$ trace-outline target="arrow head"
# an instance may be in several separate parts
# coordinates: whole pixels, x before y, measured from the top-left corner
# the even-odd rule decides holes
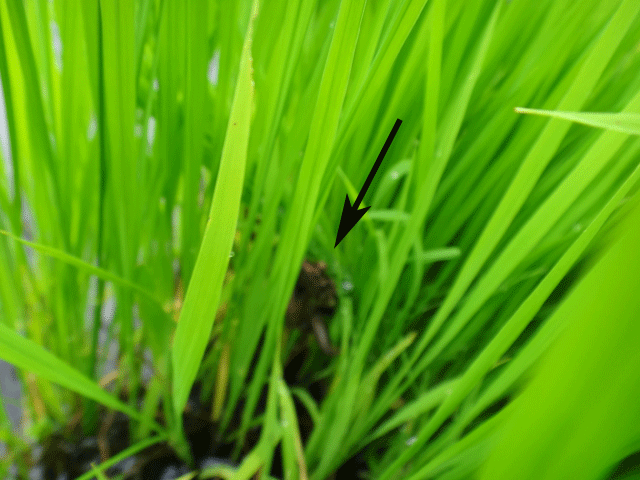
[[[351,205],[348,195],[346,195],[345,201],[338,229],[336,242],[333,248],[335,248],[356,224],[369,209],[371,207],[367,207],[360,209],[356,206]]]

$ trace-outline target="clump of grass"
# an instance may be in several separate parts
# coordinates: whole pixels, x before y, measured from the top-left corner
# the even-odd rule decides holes
[[[0,191],[0,358],[16,366],[25,387],[23,425],[28,435],[41,440],[79,412],[87,436],[98,429],[97,403],[122,412],[131,420],[132,443],[129,454],[165,439],[187,461],[191,456],[181,417],[196,379],[212,394],[212,416],[239,465],[221,473],[239,479],[269,473],[278,449],[284,477],[324,479],[357,457],[371,478],[469,478],[491,456],[502,407],[521,390],[533,367],[572,318],[553,312],[606,244],[622,203],[637,194],[640,87],[640,4],[632,0],[511,2],[496,0],[316,1],[160,2],[55,2],[39,5],[9,1],[0,5],[0,74],[7,126]],[[305,368],[313,381],[324,381],[323,396],[314,399],[307,387],[287,384],[284,372],[294,341],[283,342],[285,310],[306,255],[324,260],[339,287],[340,307],[328,330],[341,355],[331,360],[311,344]],[[395,119],[404,121],[363,203],[372,208],[336,249],[333,245],[346,192],[353,201]],[[20,454],[29,448],[26,437],[12,429],[2,405],[1,439],[12,453],[0,465],[0,473],[15,463],[22,474],[29,467]],[[116,386],[109,390],[100,385],[112,341],[118,345]],[[589,470],[598,476],[633,451],[608,451]],[[550,462],[556,443],[537,444],[540,462]],[[143,377],[145,353],[154,367],[150,378]],[[299,420],[304,413],[313,420],[304,432]],[[579,391],[572,385],[553,385],[554,391]],[[598,423],[595,414],[581,434]],[[494,456],[488,467],[500,472]],[[165,423],[154,420],[160,407]]]

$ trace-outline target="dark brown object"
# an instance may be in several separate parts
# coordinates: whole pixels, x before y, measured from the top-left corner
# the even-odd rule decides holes
[[[311,262],[304,260],[295,288],[286,312],[286,325],[290,328],[298,328],[304,331],[312,331],[320,347],[326,354],[334,356],[339,354],[339,349],[331,343],[326,326],[325,321],[331,318],[335,312],[338,299],[335,284],[326,272],[327,266],[325,262]]]

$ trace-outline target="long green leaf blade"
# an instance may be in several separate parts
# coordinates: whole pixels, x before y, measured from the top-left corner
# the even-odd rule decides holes
[[[181,312],[172,350],[173,384],[173,405],[175,414],[178,418],[185,405],[208,341],[220,297],[222,285],[227,269],[237,222],[244,179],[253,100],[252,58],[251,53],[253,26],[258,10],[258,1],[253,6],[242,54],[238,79],[221,158],[221,162],[211,207],[202,242]]]
[[[96,383],[36,343],[23,337],[5,325],[0,323],[0,358],[12,364],[16,367],[31,372],[59,385],[101,403],[106,406],[122,412],[135,419],[139,418],[138,412],[128,406],[106,392]]]
[[[628,112],[613,113],[605,112],[569,112],[548,110],[524,108],[520,107],[515,108],[516,113],[530,114],[567,120],[589,126],[618,131],[624,133],[636,135],[640,135],[640,114]]]

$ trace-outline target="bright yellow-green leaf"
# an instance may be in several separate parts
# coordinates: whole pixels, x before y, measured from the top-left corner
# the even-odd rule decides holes
[[[518,113],[520,113],[544,116],[572,121],[578,123],[594,127],[617,131],[634,135],[640,135],[640,114],[629,112],[612,113],[588,112],[571,112],[547,110],[524,108],[519,107],[514,109]]]
[[[637,402],[640,395],[640,377],[637,372],[640,361],[640,305],[637,300],[640,281],[640,257],[637,252],[640,235],[640,207],[635,209],[618,230],[619,237],[609,250],[570,295],[550,320],[557,319],[568,327],[542,361],[533,379],[520,397],[502,413],[502,433],[486,464],[482,478],[487,480],[498,478],[537,479],[604,479],[609,469],[635,451],[640,440],[637,426],[640,422],[640,413]]]
[[[203,238],[181,312],[172,348],[173,384],[173,408],[178,419],[185,405],[208,341],[220,298],[221,290],[227,269],[236,228],[244,179],[253,100],[252,58],[251,53],[254,20],[258,12],[258,4],[256,0],[253,5],[242,54],[238,79],[226,135],[212,203]]]

